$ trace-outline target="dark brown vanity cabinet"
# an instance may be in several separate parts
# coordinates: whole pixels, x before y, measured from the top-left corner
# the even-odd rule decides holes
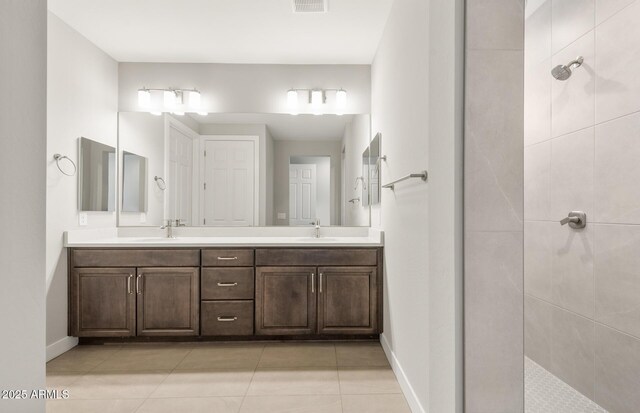
[[[199,334],[200,258],[199,250],[92,250],[71,250],[70,255],[70,286],[69,325],[70,335],[82,337],[180,336],[194,336]]]
[[[379,320],[381,314],[378,263],[378,251],[373,249],[258,249],[256,255],[256,335],[367,335],[379,333]],[[287,262],[297,266],[283,266]]]

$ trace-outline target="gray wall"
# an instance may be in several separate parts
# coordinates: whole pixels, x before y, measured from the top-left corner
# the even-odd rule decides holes
[[[0,102],[0,139],[3,149],[0,153],[0,192],[2,196],[0,215],[4,218],[0,235],[0,255],[2,286],[0,290],[0,324],[3,330],[0,363],[0,389],[13,389],[36,390],[45,388],[45,268],[46,142],[46,37],[47,19],[46,0],[3,0],[0,5],[0,88],[2,95]],[[44,412],[44,400],[0,400],[0,410],[15,412]]]
[[[599,2],[592,0],[560,2],[548,0],[528,5],[526,22],[525,133],[525,337],[526,355],[570,385],[605,408],[616,413],[636,413],[640,404],[640,232],[640,81],[637,76],[640,71],[640,3],[631,1]],[[567,63],[579,55],[585,56],[585,63],[565,82],[556,81],[549,74],[554,65]],[[581,231],[557,224],[571,209],[587,212],[588,226]]]
[[[291,156],[331,156],[331,169],[330,184],[332,197],[330,209],[331,225],[340,225],[340,207],[341,199],[340,194],[341,172],[341,143],[338,141],[333,142],[317,141],[286,141],[274,140],[274,147],[274,225],[289,225],[289,160]],[[277,212],[287,212],[287,220],[281,220],[277,219]],[[323,225],[327,225],[330,223],[321,223]]]
[[[523,361],[523,69],[523,21],[523,1],[467,0],[465,138],[465,362],[465,413],[516,413],[524,410]]]

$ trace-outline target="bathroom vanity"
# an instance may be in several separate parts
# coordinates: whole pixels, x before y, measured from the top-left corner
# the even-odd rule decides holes
[[[69,335],[79,337],[85,342],[104,341],[222,340],[376,338],[382,329],[382,247],[365,238],[363,242],[336,238],[331,242],[299,242],[282,238],[263,238],[252,245],[243,245],[236,238],[231,248],[215,238],[188,240],[184,238],[175,241],[159,239],[160,246],[124,238],[102,242],[96,245],[79,243],[69,248]]]

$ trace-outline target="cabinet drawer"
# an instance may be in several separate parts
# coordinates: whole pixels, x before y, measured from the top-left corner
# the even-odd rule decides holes
[[[328,265],[351,266],[373,266],[377,265],[377,249],[328,249],[330,248],[320,249],[305,248],[297,249],[256,249],[256,265],[261,266],[297,266],[308,265],[323,266]]]
[[[203,268],[202,273],[202,277],[201,300],[232,300],[245,299],[252,300],[254,297],[254,270],[252,266],[248,268]]]
[[[181,249],[99,249],[73,249],[72,253],[73,267],[195,267],[200,266],[200,252],[197,248],[193,250]]]
[[[253,301],[203,301],[201,304],[201,317],[202,323],[201,334],[205,336],[219,336],[252,335],[254,328],[254,308]]]
[[[202,266],[221,267],[229,267],[254,266],[254,249],[207,249],[202,251]]]

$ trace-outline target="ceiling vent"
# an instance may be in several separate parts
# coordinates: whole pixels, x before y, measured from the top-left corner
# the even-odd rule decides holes
[[[294,13],[326,13],[328,10],[328,0],[293,0],[293,9]]]

